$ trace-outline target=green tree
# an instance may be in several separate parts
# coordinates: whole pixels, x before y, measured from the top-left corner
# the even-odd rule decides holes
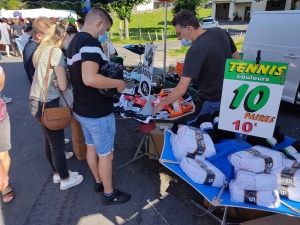
[[[21,1],[19,0],[6,0],[8,1],[4,1],[5,5],[5,8],[9,10],[16,10],[20,9],[21,5]]]
[[[121,0],[123,1],[118,1],[114,3],[112,3],[112,7],[116,13],[119,19],[124,21],[125,39],[128,40],[129,40],[129,24],[131,20],[131,17],[132,11],[135,5],[143,4],[147,2],[147,0]]]
[[[203,0],[175,0],[172,11],[174,15],[175,15],[182,10],[189,10],[196,14],[197,16],[197,9],[202,1]]]

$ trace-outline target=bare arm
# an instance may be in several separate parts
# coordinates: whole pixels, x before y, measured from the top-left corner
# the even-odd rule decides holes
[[[96,63],[91,61],[86,61],[82,63],[82,75],[83,83],[87,86],[100,89],[106,89],[117,88],[119,92],[122,92],[125,88],[126,86],[124,81],[115,79],[108,78],[98,73],[99,68],[99,64]]]
[[[241,59],[239,54],[238,51],[234,52],[232,55],[232,59],[236,59],[240,60]]]
[[[0,76],[0,92],[3,90],[5,81],[5,74],[3,71],[2,74]]]
[[[62,91],[66,91],[68,86],[67,75],[66,76],[66,71],[65,67],[61,66],[56,66],[58,67],[54,67],[54,70],[56,74],[58,82],[59,89]]]
[[[173,91],[162,101],[154,108],[154,115],[158,112],[165,106],[170,104],[174,102],[183,96],[187,91],[190,84],[192,80],[192,78],[186,77],[181,77],[179,84],[175,87]]]

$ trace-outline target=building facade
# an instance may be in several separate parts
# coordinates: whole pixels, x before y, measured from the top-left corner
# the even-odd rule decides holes
[[[251,16],[254,11],[262,11],[285,10],[290,10],[291,8],[292,0],[275,0],[271,1],[263,0],[257,2],[254,0],[212,0],[212,17],[214,17],[218,20],[226,20],[230,21],[237,20],[247,21],[250,20]],[[300,10],[298,1],[297,6]]]

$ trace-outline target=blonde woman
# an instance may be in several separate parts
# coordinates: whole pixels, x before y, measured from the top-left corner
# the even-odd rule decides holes
[[[35,67],[35,73],[34,75],[30,93],[30,109],[32,116],[36,118],[40,124],[45,137],[45,153],[54,173],[53,180],[54,183],[60,183],[60,189],[65,190],[81,183],[84,178],[76,172],[68,171],[65,153],[64,130],[49,130],[48,128],[41,125],[41,120],[43,100],[43,96],[48,59],[51,49],[53,49],[53,51],[51,59],[49,76],[48,87],[46,98],[45,108],[53,108],[59,106],[60,91],[65,91],[68,86],[64,57],[63,53],[61,49],[67,49],[69,44],[77,32],[76,27],[67,25],[70,24],[63,21],[56,25],[52,25],[48,34],[41,42],[34,54],[33,59],[33,63]],[[54,87],[53,80],[58,80],[58,88]]]

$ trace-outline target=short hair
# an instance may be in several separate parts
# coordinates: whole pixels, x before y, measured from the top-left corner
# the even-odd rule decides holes
[[[182,27],[191,26],[195,29],[198,29],[200,26],[199,22],[195,14],[192,12],[188,10],[183,10],[179,12],[175,15],[175,16],[172,21],[172,25],[174,26],[179,25]]]
[[[48,32],[53,24],[54,24],[51,20],[45,17],[39,17],[35,19],[32,26],[33,31],[33,35],[37,35],[35,34],[40,33],[44,34],[48,33]]]
[[[91,22],[89,21],[93,20],[94,16],[96,15],[100,17],[102,19],[106,20],[106,21],[111,23],[111,25],[113,25],[113,21],[111,17],[106,10],[103,9],[99,7],[95,7],[91,9],[88,13],[85,19],[86,21],[87,22]]]
[[[84,20],[82,19],[78,19],[76,22],[80,24],[84,24]]]

